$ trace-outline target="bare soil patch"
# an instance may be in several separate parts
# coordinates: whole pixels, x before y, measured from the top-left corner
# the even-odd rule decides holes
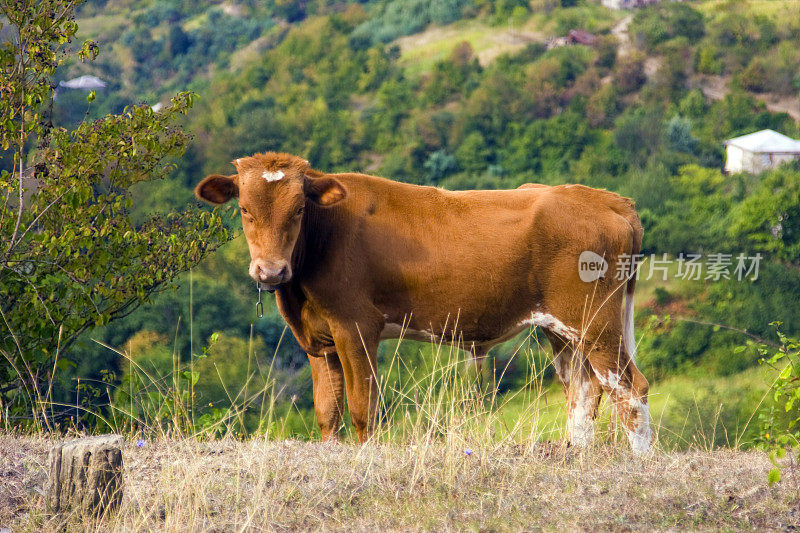
[[[769,111],[776,113],[784,112],[788,114],[795,120],[800,120],[800,98],[770,93],[760,93],[760,94],[748,93],[763,101]],[[718,100],[723,98],[730,92],[729,85],[731,78],[730,76],[720,76],[704,75],[698,81],[699,87],[707,98],[714,100]]]

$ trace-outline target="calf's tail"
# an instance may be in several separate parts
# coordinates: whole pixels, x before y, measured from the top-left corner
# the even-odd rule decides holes
[[[632,216],[628,217],[633,230],[633,236],[631,252],[630,271],[626,286],[626,299],[623,323],[623,340],[624,346],[628,354],[635,364],[636,344],[634,333],[634,296],[637,274],[637,257],[641,249],[643,230],[638,215],[634,212]]]

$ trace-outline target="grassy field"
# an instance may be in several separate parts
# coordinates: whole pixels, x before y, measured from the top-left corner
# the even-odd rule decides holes
[[[693,7],[695,7],[706,14],[723,14],[733,8],[741,10],[745,10],[752,15],[763,15],[778,20],[789,20],[797,15],[797,10],[800,9],[800,0],[738,0],[734,1],[728,0],[708,0],[704,2],[696,2]]]
[[[502,54],[517,52],[532,43],[544,43],[548,38],[565,36],[567,31],[575,28],[598,32],[607,30],[623,15],[618,12],[604,9],[594,3],[562,10],[555,16],[543,12],[531,14],[522,20],[509,20],[508,24],[492,25],[484,19],[461,20],[446,26],[432,26],[419,33],[399,38],[392,43],[398,45],[401,50],[401,63],[409,74],[418,74],[429,71],[435,63],[448,57],[457,44],[465,41],[469,42],[481,65],[485,66]]]
[[[133,429],[124,423],[115,429],[125,435],[123,504],[117,511],[99,519],[71,514],[49,516],[42,498],[49,447],[74,435],[58,437],[42,432],[22,434],[0,429],[0,526],[14,531],[84,531],[443,530],[515,531],[520,530],[787,530],[800,526],[800,467],[785,458],[782,482],[769,486],[766,475],[773,465],[763,451],[745,449],[740,439],[741,412],[732,418],[724,406],[738,403],[744,395],[764,396],[755,384],[766,380],[759,368],[724,378],[676,377],[654,384],[651,393],[651,417],[656,439],[651,455],[635,457],[604,404],[595,445],[583,451],[566,445],[563,435],[564,396],[559,386],[544,378],[534,365],[529,386],[518,392],[500,393],[490,387],[479,394],[460,350],[433,346],[437,353],[417,372],[398,373],[399,354],[386,354],[380,402],[382,415],[373,440],[360,448],[346,429],[340,444],[286,438],[302,419],[304,439],[312,438],[313,420],[296,410],[268,412],[264,431],[242,436],[237,419],[248,405],[241,403],[215,426],[197,429],[190,426],[186,409],[178,408],[165,420],[152,415],[176,404],[181,391],[160,390],[158,404],[140,410]],[[124,421],[124,404],[112,408]],[[520,357],[534,357],[529,349]]]
[[[124,499],[118,511],[98,521],[74,515],[47,516],[39,494],[45,480],[46,451],[53,442],[39,437],[22,437],[1,434],[0,526],[15,531],[124,531],[403,530],[457,530],[506,531],[526,529],[603,531],[614,530],[788,530],[800,526],[800,512],[796,489],[798,474],[770,487],[765,483],[770,461],[760,452],[717,451],[659,452],[646,459],[634,458],[622,447],[607,445],[580,453],[559,443],[523,446],[499,445],[467,449],[439,442],[413,441],[400,445],[370,444],[360,447],[348,444],[226,439],[209,441],[181,438],[160,438],[138,447],[129,440],[124,449]]]

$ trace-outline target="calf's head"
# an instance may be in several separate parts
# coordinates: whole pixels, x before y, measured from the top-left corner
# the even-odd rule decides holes
[[[302,229],[306,208],[318,206],[328,207],[343,200],[347,193],[338,180],[311,169],[308,162],[301,158],[289,155],[271,152],[238,159],[233,162],[237,170],[236,175],[209,175],[196,186],[195,193],[198,198],[214,205],[220,205],[234,198],[238,198],[243,228],[250,252],[251,258],[249,273],[255,280],[273,287],[289,281],[292,277],[292,256]]]

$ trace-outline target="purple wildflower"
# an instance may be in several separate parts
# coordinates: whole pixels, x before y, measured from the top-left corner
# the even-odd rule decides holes
[[[465,449],[464,451],[465,455],[470,456],[472,455],[472,450],[470,449]]]
[[[136,446],[140,448],[145,446],[145,441],[142,439],[138,439],[136,442]]]

